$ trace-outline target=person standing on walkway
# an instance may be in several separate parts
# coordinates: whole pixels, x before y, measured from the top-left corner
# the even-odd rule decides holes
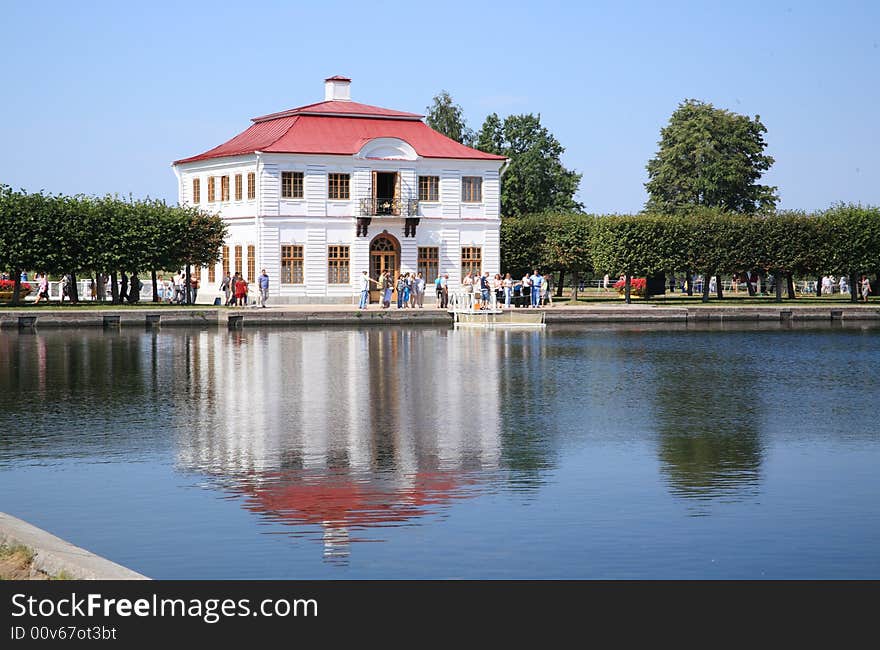
[[[221,282],[220,288],[224,293],[224,305],[227,306],[230,304],[231,295],[234,290],[233,280],[230,276],[228,270]]]
[[[261,269],[261,274],[258,279],[258,285],[260,292],[261,307],[266,308],[266,303],[268,299],[269,289],[269,277],[265,269]]]
[[[190,292],[191,296],[190,300],[190,304],[195,304],[200,286],[200,280],[198,276],[192,275],[190,279]]]
[[[606,273],[603,278],[603,289],[605,292],[609,291],[610,285],[610,274]]]
[[[414,305],[421,309],[423,306],[424,298],[426,287],[426,282],[421,271],[419,272],[413,282],[413,293]]]
[[[387,270],[383,272],[381,280],[382,283],[381,288],[383,293],[383,297],[382,301],[384,310],[390,308],[393,289],[393,282],[391,278],[390,272]]]
[[[849,288],[847,284],[847,276],[842,275],[839,280],[839,292],[842,294],[849,293]]]
[[[247,306],[248,285],[243,276],[239,276],[235,285],[235,293],[233,301],[233,305],[243,306]]]
[[[504,298],[504,302],[505,308],[509,309],[511,305],[511,301],[513,293],[513,287],[514,283],[512,278],[509,272],[505,274],[505,276],[502,282],[503,286]]]
[[[869,279],[867,275],[863,275],[861,281],[861,290],[862,300],[867,303],[868,301],[868,297],[872,290],[871,284]]]
[[[448,306],[448,293],[449,277],[448,273],[445,273],[440,280],[440,285],[441,297],[440,308],[445,310]]]
[[[359,309],[366,310],[368,305],[370,284],[373,280],[369,277],[368,272],[364,270],[360,279],[360,296]]]
[[[543,283],[543,277],[536,268],[530,278],[531,284],[531,308],[539,308],[540,294]]]
[[[485,271],[479,278],[479,286],[482,308],[488,308],[490,299],[489,276],[489,272]]]
[[[436,307],[440,308],[442,300],[442,294],[441,287],[442,275],[438,274],[437,278],[436,278],[434,283],[435,287],[436,299]]]

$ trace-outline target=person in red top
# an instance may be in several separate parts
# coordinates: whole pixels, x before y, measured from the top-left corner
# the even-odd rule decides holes
[[[240,276],[235,285],[235,303],[240,306],[245,306],[247,303],[248,285],[244,278]]]

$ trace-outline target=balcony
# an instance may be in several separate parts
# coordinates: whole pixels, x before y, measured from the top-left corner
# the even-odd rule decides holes
[[[361,199],[359,215],[363,217],[385,216],[400,217],[412,217],[417,216],[418,210],[418,200],[414,199],[372,198]]]

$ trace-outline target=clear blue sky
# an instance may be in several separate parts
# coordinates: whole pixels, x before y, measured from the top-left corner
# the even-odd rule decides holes
[[[356,101],[422,113],[439,90],[446,88],[463,107],[470,126],[478,129],[487,113],[537,113],[565,147],[564,163],[584,175],[578,197],[592,213],[639,211],[645,200],[646,162],[655,152],[660,130],[681,100],[694,97],[737,112],[761,116],[775,165],[764,181],[779,186],[782,208],[823,209],[838,200],[880,205],[880,2],[504,2],[221,2],[41,2],[1,0],[0,182],[34,191],[132,194],[176,199],[176,181],[169,162],[213,147],[249,126],[249,117],[323,100],[322,78],[339,73],[353,78],[352,95]]]

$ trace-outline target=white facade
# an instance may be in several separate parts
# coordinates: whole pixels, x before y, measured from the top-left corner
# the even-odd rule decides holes
[[[355,155],[331,155],[257,152],[174,164],[181,204],[195,205],[219,215],[229,224],[227,243],[230,259],[202,272],[199,302],[211,302],[218,296],[225,263],[234,274],[240,260],[242,274],[253,282],[265,267],[270,279],[270,303],[350,303],[356,300],[362,270],[372,272],[371,244],[378,235],[386,233],[397,248],[396,272],[419,272],[419,248],[428,256],[438,255],[438,273],[448,273],[451,288],[457,287],[461,277],[462,248],[479,249],[480,271],[500,272],[499,230],[500,224],[500,173],[504,160],[423,158],[403,139],[383,137],[367,141]],[[406,207],[396,211],[401,215],[377,214],[375,172],[397,174],[395,194]],[[348,283],[330,283],[328,251],[334,246],[348,247]],[[302,277],[286,268],[285,276],[297,282],[282,282],[282,246],[302,247]],[[282,173],[299,171],[302,175],[302,198],[282,198]],[[329,199],[329,174],[348,174],[349,199]],[[482,189],[479,201],[462,201],[462,177],[479,177]],[[439,178],[439,194],[434,202],[419,196],[419,176]],[[347,102],[348,84],[327,80],[327,95]],[[248,199],[248,174],[254,174],[254,197]],[[214,177],[215,201],[207,201],[210,177]],[[228,177],[228,201],[221,192],[222,178]],[[236,198],[236,176],[241,176],[241,198]],[[199,183],[199,201],[194,198],[194,179]],[[409,227],[416,226],[413,237],[404,215],[410,209]],[[367,227],[365,237],[359,224]]]

